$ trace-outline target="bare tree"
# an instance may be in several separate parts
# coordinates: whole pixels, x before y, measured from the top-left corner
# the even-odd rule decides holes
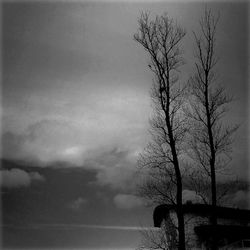
[[[224,87],[218,85],[216,70],[218,59],[216,55],[216,35],[217,25],[219,18],[214,16],[211,11],[206,9],[204,15],[200,21],[200,35],[194,33],[196,49],[196,55],[195,72],[191,78],[190,82],[191,96],[191,112],[188,112],[189,118],[191,118],[192,124],[192,138],[190,142],[191,146],[191,156],[199,166],[201,166],[204,172],[210,179],[211,195],[212,214],[211,219],[211,223],[215,228],[217,224],[216,208],[217,204],[217,193],[216,176],[217,171],[225,167],[230,159],[231,146],[232,142],[232,135],[237,128],[224,125],[223,121],[223,117],[227,111],[227,105],[233,100],[225,92]],[[212,245],[212,249],[217,249],[215,236]]]
[[[184,218],[182,206],[182,177],[179,157],[182,153],[183,149],[183,139],[186,133],[185,120],[182,109],[184,91],[179,82],[178,73],[179,67],[183,64],[182,53],[180,49],[180,43],[185,35],[185,31],[166,15],[158,16],[153,20],[149,20],[149,13],[142,13],[139,22],[139,30],[133,37],[138,43],[142,45],[150,57],[149,67],[154,75],[154,81],[151,94],[154,106],[154,115],[150,123],[151,127],[152,141],[141,156],[140,164],[148,168],[151,175],[150,182],[145,186],[148,193],[148,197],[156,201],[164,200],[176,205],[176,212],[178,220],[178,249],[185,249],[185,237]]]

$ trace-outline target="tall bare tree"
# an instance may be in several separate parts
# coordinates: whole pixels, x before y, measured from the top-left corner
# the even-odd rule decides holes
[[[200,34],[194,33],[196,52],[195,72],[191,78],[190,83],[192,97],[191,98],[191,112],[188,112],[189,117],[191,118],[192,124],[191,156],[202,168],[210,180],[211,192],[211,200],[212,210],[211,223],[216,229],[217,221],[216,211],[217,201],[217,195],[216,174],[218,170],[224,168],[230,158],[229,156],[231,151],[232,135],[238,127],[234,127],[226,126],[222,119],[227,111],[227,106],[233,99],[227,95],[224,88],[218,84],[216,72],[216,67],[218,60],[216,53],[216,34],[219,17],[214,16],[211,11],[206,9],[204,15],[200,21]],[[212,242],[212,249],[217,249],[215,235],[214,236]]]
[[[179,67],[183,64],[182,53],[180,49],[180,43],[185,35],[185,31],[166,15],[158,16],[153,20],[149,20],[149,13],[142,13],[139,19],[139,27],[138,32],[134,35],[134,39],[144,48],[150,57],[149,67],[154,75],[154,81],[151,94],[154,106],[154,115],[150,123],[151,127],[152,141],[143,153],[140,161],[141,165],[148,167],[151,174],[151,181],[147,183],[146,189],[153,191],[148,193],[150,199],[162,199],[176,205],[176,212],[178,220],[178,249],[185,250],[185,237],[184,218],[182,206],[182,178],[180,162],[179,158],[183,149],[183,138],[186,132],[185,119],[182,113],[183,95],[183,90],[179,81]]]

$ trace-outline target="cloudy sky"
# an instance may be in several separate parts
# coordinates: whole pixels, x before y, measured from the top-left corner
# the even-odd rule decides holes
[[[199,2],[139,2],[128,1],[115,3],[106,1],[52,2],[27,2],[5,2],[2,6],[3,25],[2,32],[3,79],[2,90],[2,153],[1,176],[3,216],[3,238],[6,246],[35,247],[56,247],[61,245],[68,246],[123,249],[135,246],[140,241],[139,226],[152,226],[152,208],[144,208],[144,203],[136,194],[136,158],[149,141],[148,128],[148,119],[152,113],[149,93],[153,75],[147,68],[148,58],[143,50],[132,38],[137,29],[137,22],[141,11],[150,9],[152,16],[166,12],[188,31],[183,43],[186,64],[182,69],[182,81],[186,81],[187,77],[193,70],[193,58],[192,31],[197,30],[199,18],[205,5]],[[247,77],[248,43],[247,2],[207,3],[215,12],[219,11],[221,16],[218,32],[217,51],[220,58],[218,69],[221,82],[235,98],[231,106],[230,115],[226,118],[229,122],[242,124],[236,135],[231,169],[242,178],[248,178],[247,144],[249,139],[247,131],[248,98]],[[246,194],[240,189],[235,200],[244,199]]]

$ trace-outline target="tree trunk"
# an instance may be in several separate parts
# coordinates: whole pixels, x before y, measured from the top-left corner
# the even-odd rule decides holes
[[[216,187],[216,179],[215,166],[214,161],[211,165],[211,183],[212,201],[212,206],[211,223],[213,228],[212,241],[211,248],[212,250],[216,250],[218,249],[217,242],[217,236],[216,232],[217,226],[217,217],[216,210],[217,204]]]
[[[205,93],[205,104],[207,120],[208,135],[209,139],[210,155],[211,153],[210,164],[211,184],[212,204],[212,210],[211,217],[210,221],[213,229],[212,232],[212,236],[211,249],[213,250],[218,250],[216,237],[217,220],[217,216],[216,211],[217,203],[216,182],[215,161],[216,154],[215,156],[214,140],[212,128],[210,113],[209,106],[208,85],[208,77],[209,71],[205,71],[205,82],[206,86]]]
[[[185,233],[184,226],[185,228],[184,217],[182,207],[177,205],[177,209],[178,225],[179,238],[179,242],[178,249],[180,250],[184,250],[186,249],[185,244]]]
[[[178,230],[179,236],[178,249],[180,250],[184,250],[186,249],[185,244],[185,227],[183,210],[182,197],[182,178],[177,154],[176,149],[175,141],[174,140],[172,126],[171,128],[170,122],[169,113],[167,113],[166,120],[166,124],[168,128],[171,151],[173,158],[173,163],[175,171],[176,180],[177,184],[177,207],[176,211],[178,220]]]

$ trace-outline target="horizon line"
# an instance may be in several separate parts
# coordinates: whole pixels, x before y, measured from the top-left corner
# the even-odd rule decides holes
[[[28,229],[39,229],[46,228],[63,230],[66,229],[75,229],[79,228],[94,229],[115,230],[121,230],[130,231],[128,230],[135,231],[150,231],[150,230],[154,231],[158,231],[160,229],[155,227],[134,226],[130,226],[112,225],[108,225],[88,224],[75,224],[55,223],[45,223],[47,224],[41,223],[36,223],[34,224],[19,225],[11,224],[4,224],[0,225],[1,228],[5,228],[4,227],[8,228],[23,229],[23,230]]]

